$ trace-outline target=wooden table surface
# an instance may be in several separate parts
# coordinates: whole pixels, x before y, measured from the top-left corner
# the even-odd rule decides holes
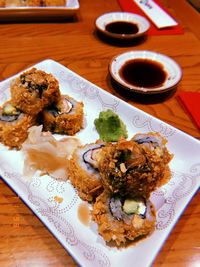
[[[180,90],[187,91],[200,91],[200,15],[184,0],[163,0],[162,2],[181,24],[186,32],[180,35],[149,36],[144,42],[130,47],[114,46],[99,39],[94,30],[95,18],[106,12],[119,11],[120,8],[116,0],[103,1],[99,0],[80,0],[80,10],[76,18],[72,21],[65,22],[35,23],[0,23],[0,80],[3,80],[36,63],[49,58],[59,62],[98,86],[127,101],[131,104],[195,137],[200,139],[200,132],[190,117],[177,100],[177,96]],[[75,262],[46,228],[31,211],[4,182],[0,180],[0,267],[45,267],[49,266],[64,267],[73,267],[78,266]],[[183,78],[174,95],[161,103],[143,104],[124,98],[113,89],[108,76],[108,64],[112,56],[131,49],[138,50],[145,49],[163,53],[172,57],[179,63],[183,70]],[[200,266],[200,193],[198,192],[188,206],[176,225],[153,263],[154,267],[188,266],[195,267]],[[19,227],[14,227],[14,221],[18,217]]]

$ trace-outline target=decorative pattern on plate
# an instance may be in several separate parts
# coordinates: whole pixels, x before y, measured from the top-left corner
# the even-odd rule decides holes
[[[49,211],[40,210],[39,212],[42,216],[46,217],[49,222],[53,224],[55,228],[62,236],[68,244],[72,246],[76,246],[78,244],[78,240],[76,236],[75,235],[74,230],[72,226],[67,220],[60,216],[59,216],[56,214]]]
[[[97,100],[101,103],[102,107],[102,109],[107,109],[109,108],[113,110],[114,111],[116,111],[119,104],[119,99],[112,99],[114,100],[110,103],[105,96],[105,99],[104,97],[100,92],[98,88],[92,85],[90,86],[89,87],[87,82],[85,82],[81,81],[72,75],[65,76],[61,74],[58,76],[62,76],[62,81],[67,81],[70,85],[72,90],[76,93],[81,97],[82,97],[83,100],[85,97],[90,100]]]
[[[55,190],[59,193],[64,193],[65,190],[64,185],[67,183],[63,181],[59,181],[59,179],[53,179],[52,177],[52,179],[48,184],[46,188],[48,192],[51,192]]]
[[[68,221],[65,217],[67,217],[67,213],[76,203],[78,199],[77,192],[70,202],[63,210],[59,210],[57,205],[50,206],[50,202],[45,199],[45,194],[41,197],[35,195],[36,192],[34,192],[30,189],[33,187],[38,187],[43,185],[41,181],[43,177],[34,177],[33,181],[24,181],[24,179],[19,173],[11,172],[5,172],[3,176],[5,178],[11,179],[16,181],[23,187],[23,191],[26,191],[28,200],[35,206],[36,213],[46,218],[50,224],[52,224],[66,242],[71,246],[81,246],[83,256],[94,264],[99,264],[96,266],[103,266],[107,267],[111,266],[109,259],[101,250],[89,245],[82,241],[78,239],[73,227]],[[55,184],[59,185],[59,181],[55,181]],[[58,215],[65,212],[65,215]],[[69,186],[73,187],[68,182],[67,182]],[[73,191],[73,188],[70,189]]]
[[[176,130],[168,125],[164,124],[165,123],[155,121],[155,118],[153,118],[150,116],[141,116],[137,115],[133,117],[132,123],[135,127],[139,128],[146,129],[146,131],[158,132],[166,137],[167,137],[171,136],[175,134]]]
[[[156,225],[157,230],[162,230],[169,226],[169,225],[173,220],[176,213],[176,207],[181,199],[189,195],[192,191],[196,184],[196,177],[189,174],[179,173],[174,172],[171,183],[168,183],[168,187],[172,187],[172,190],[167,190],[167,186],[157,192],[153,193],[154,197],[156,197],[156,202],[159,203],[163,203],[161,204],[158,210],[158,203],[156,208],[157,210],[157,227]]]
[[[71,246],[78,246],[80,247],[82,251],[82,255],[89,261],[90,261],[97,266],[107,267],[111,266],[109,258],[101,250],[89,245],[84,242],[80,241],[75,234],[73,227],[62,217],[52,213],[45,212],[41,212],[41,214],[47,218],[49,222],[53,224],[58,232],[64,237],[66,242]]]
[[[79,242],[82,247],[86,249],[84,253],[83,253],[85,257],[88,260],[94,262],[96,262],[97,266],[106,267],[110,267],[112,266],[110,261],[108,257],[100,250],[94,247],[93,247],[81,242]]]
[[[198,164],[194,164],[190,169],[190,171],[191,173],[197,175],[195,176],[200,176],[200,163],[196,163]]]
[[[5,101],[9,99],[10,95],[7,84],[5,84],[1,87],[0,92],[0,102],[4,103]]]

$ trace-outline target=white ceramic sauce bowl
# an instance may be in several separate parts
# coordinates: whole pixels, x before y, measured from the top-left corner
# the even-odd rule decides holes
[[[174,89],[180,81],[182,77],[182,71],[180,66],[170,57],[163,54],[145,50],[140,51],[129,51],[116,56],[112,59],[109,65],[109,72],[111,76],[114,80],[118,84],[130,91],[145,94],[153,94],[162,93]],[[137,86],[126,81],[120,73],[123,66],[128,62],[133,61],[138,59],[147,60],[160,64],[166,74],[166,77],[162,84],[152,87],[148,87],[148,88]]]
[[[150,26],[150,24],[146,18],[142,17],[142,16],[127,12],[110,12],[112,13],[107,13],[102,15],[96,19],[96,29],[106,36],[112,38],[124,40],[128,40],[142,36],[146,34]],[[113,23],[114,22],[126,22],[131,23],[137,25],[138,29],[137,33],[129,34],[123,33],[121,34],[117,33],[113,33],[109,31],[106,30],[106,26],[111,23]]]

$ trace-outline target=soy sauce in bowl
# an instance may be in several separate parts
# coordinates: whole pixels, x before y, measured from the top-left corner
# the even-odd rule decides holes
[[[180,66],[169,56],[151,51],[145,50],[131,50],[133,51],[128,51],[113,57],[109,64],[109,72],[111,76],[111,80],[113,81],[122,88],[124,92],[126,91],[130,93],[137,93],[145,95],[157,94],[161,94],[165,92],[174,90],[176,88],[182,77],[182,71]]]
[[[167,77],[167,74],[162,64],[153,60],[147,59],[134,59],[128,61],[123,65],[119,71],[119,74],[123,80],[127,83],[137,87],[151,88],[155,88],[163,85]]]
[[[105,26],[105,30],[111,33],[116,34],[134,34],[138,33],[139,29],[138,25],[134,23],[126,21],[114,21],[109,23]]]
[[[109,12],[111,13],[106,13],[97,18],[95,22],[95,25],[98,33],[102,34],[105,37],[107,37],[114,40],[124,41],[138,39],[138,37],[144,37],[146,34],[150,26],[150,24],[147,19],[142,16],[135,14],[127,12]]]

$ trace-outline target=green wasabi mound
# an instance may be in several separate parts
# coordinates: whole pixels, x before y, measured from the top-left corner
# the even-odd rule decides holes
[[[121,120],[118,115],[113,112],[112,110],[108,109],[108,110],[100,112],[99,114],[99,118],[96,118],[94,121],[95,126],[98,133],[99,133],[100,139],[106,142],[111,142],[118,141],[120,137],[122,137],[127,138],[128,136],[127,130],[125,125]]]

